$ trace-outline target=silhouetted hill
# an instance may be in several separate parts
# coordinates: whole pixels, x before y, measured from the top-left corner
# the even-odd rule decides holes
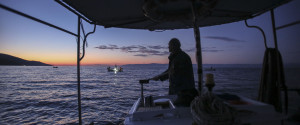
[[[0,65],[19,65],[24,66],[22,65],[31,66],[52,66],[48,64],[47,64],[37,61],[30,61],[26,60],[16,57],[9,55],[1,53],[0,54]]]

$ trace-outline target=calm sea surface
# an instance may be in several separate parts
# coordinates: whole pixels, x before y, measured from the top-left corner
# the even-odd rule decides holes
[[[74,124],[78,123],[77,98],[77,79],[76,66],[63,66],[56,68],[49,66],[0,66],[0,124]],[[167,65],[126,65],[123,72],[113,73],[115,72],[107,72],[106,67],[102,66],[81,66],[81,90],[83,123],[88,124],[92,122],[96,124],[118,124],[122,123],[131,107],[140,95],[140,86],[137,80],[149,78],[162,72],[167,69]],[[204,71],[204,74],[209,73],[213,73],[215,78],[216,85],[213,91],[218,92],[237,94],[255,99],[257,96],[261,69],[260,65],[204,65],[204,69],[213,66],[217,71]],[[150,84],[144,85],[145,95],[165,95],[168,91],[168,81],[151,81]],[[299,78],[299,69],[293,69],[286,69],[287,74],[292,74],[287,76],[287,83],[292,83]],[[195,81],[197,81],[196,70],[194,67]]]

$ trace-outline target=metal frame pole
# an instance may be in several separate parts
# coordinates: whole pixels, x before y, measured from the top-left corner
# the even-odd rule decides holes
[[[200,33],[199,27],[195,24],[194,27],[194,33],[196,44],[196,58],[197,64],[198,70],[197,68],[198,78],[198,89],[200,92],[201,94],[202,88],[203,76],[202,61],[202,53],[201,48]]]
[[[61,0],[55,0],[56,2],[64,7],[75,14],[76,15],[80,17],[82,17],[80,18],[91,24],[93,23],[95,22],[93,22],[82,14],[69,6],[64,2]]]
[[[78,110],[79,124],[82,125],[81,108],[81,102],[80,85],[80,59],[81,61],[83,57],[80,57],[80,30],[81,22],[80,24],[81,17],[82,16],[78,15],[78,30],[77,34],[74,33],[62,28],[49,23],[34,17],[27,14],[21,12],[8,7],[1,4],[0,3],[0,8],[4,9],[5,10],[9,11],[16,14],[27,18],[40,23],[54,28],[69,34],[77,37],[77,79],[78,97]],[[85,36],[85,40],[86,42],[86,37],[90,34],[95,32],[96,24],[94,27],[94,31],[89,33]]]
[[[288,24],[277,27],[276,26],[276,30],[282,29],[287,27],[295,25],[300,24],[300,20],[293,22]]]
[[[8,7],[1,4],[0,3],[0,8],[4,9],[5,10],[9,11],[16,14],[27,18],[40,23],[51,27],[59,30],[74,36],[78,36],[76,34],[72,32],[62,28],[54,25],[45,21],[39,19],[29,15],[16,10]]]
[[[78,25],[77,40],[77,81],[78,97],[78,113],[79,121],[79,125],[82,125],[81,109],[81,101],[80,86],[80,19],[81,19],[79,15],[78,18]]]
[[[196,9],[195,3],[193,2],[191,6],[192,10],[192,13],[194,18],[193,22],[194,20],[194,25],[193,30],[194,28],[194,34],[196,45],[196,56],[195,54],[197,63],[198,83],[198,89],[200,93],[198,94],[201,94],[202,90],[203,77],[202,60],[202,52],[201,47],[200,32],[198,24],[197,25],[198,17],[197,19],[198,13]]]
[[[284,97],[285,101],[284,99],[285,107],[285,114],[289,113],[288,112],[288,97],[287,88],[284,82],[282,84],[281,81],[284,81],[284,76],[283,78],[281,77],[284,72],[285,71],[281,71],[280,73],[280,69],[284,70],[284,68],[280,66],[279,61],[280,63],[279,59],[280,61],[280,55],[277,42],[277,34],[275,24],[274,10],[272,8],[271,11],[272,27],[274,40],[275,48],[277,52],[276,51],[277,65],[278,70],[277,72],[278,82],[280,83],[276,83],[281,87],[280,93],[282,89],[284,92]],[[282,105],[281,100],[281,92],[279,95],[281,106]],[[281,107],[280,112],[282,112],[282,108]]]
[[[275,10],[271,9],[271,13],[272,25],[273,35],[274,39],[275,49],[279,50],[278,49],[277,40],[277,36],[275,24],[274,11]]]
[[[143,88],[143,83],[141,83],[141,104],[143,108],[145,106],[144,101]]]

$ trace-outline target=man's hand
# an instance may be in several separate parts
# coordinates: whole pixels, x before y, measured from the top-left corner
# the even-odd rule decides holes
[[[151,78],[151,80],[158,81],[160,79],[159,76],[154,76],[156,77]]]
[[[149,79],[142,79],[144,80],[139,80],[140,85],[141,84],[145,84],[149,83]]]

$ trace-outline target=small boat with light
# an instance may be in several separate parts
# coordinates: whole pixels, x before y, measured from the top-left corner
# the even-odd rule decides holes
[[[117,68],[119,67],[115,67],[113,68],[107,67],[107,71],[110,72],[123,72],[123,68],[121,67]]]

